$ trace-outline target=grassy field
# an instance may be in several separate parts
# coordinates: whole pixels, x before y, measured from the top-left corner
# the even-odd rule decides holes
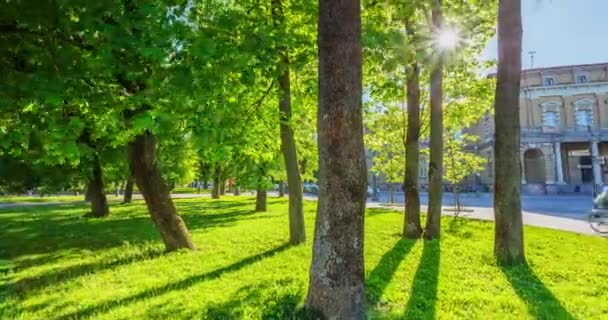
[[[287,200],[270,198],[268,213],[254,213],[253,197],[226,197],[222,200],[200,199],[175,200],[199,248],[196,252],[164,253],[157,233],[141,201],[128,205],[112,204],[111,217],[98,220],[81,218],[89,207],[79,204],[63,204],[40,207],[1,209],[0,216],[0,319],[282,319],[297,318],[306,292],[310,259],[315,203],[306,203],[308,238],[306,245],[291,247],[284,245],[288,235]],[[367,211],[365,244],[367,289],[371,318],[450,319],[608,319],[608,239],[537,228],[526,227],[526,244],[529,266],[504,270],[494,264],[492,256],[493,231],[491,222],[444,219],[442,240],[429,242],[403,240],[398,236],[403,216],[397,212],[376,209]]]
[[[81,195],[77,196],[70,195],[52,196],[46,196],[42,197],[38,196],[32,196],[22,195],[18,196],[0,196],[0,204],[7,203],[31,203],[54,202],[68,202],[83,201],[85,197]]]
[[[185,187],[177,187],[172,190],[173,195],[174,194],[198,194],[199,192],[197,188]],[[201,189],[200,192],[200,194],[210,194],[212,190],[208,189]]]

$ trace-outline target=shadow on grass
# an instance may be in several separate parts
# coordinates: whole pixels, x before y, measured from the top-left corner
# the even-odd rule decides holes
[[[473,237],[473,232],[468,228],[470,224],[468,223],[473,220],[455,216],[450,219],[450,221],[446,233],[461,238],[467,239]]]
[[[533,316],[537,319],[561,319],[570,320],[575,318],[561,303],[543,283],[536,275],[532,269],[527,265],[512,267],[500,267],[503,272],[520,298],[527,306],[529,314]]]
[[[379,262],[369,274],[366,280],[368,300],[371,306],[378,304],[382,295],[400,264],[408,253],[409,253],[417,240],[413,239],[406,239],[402,238],[398,241],[397,241],[391,249],[383,255]]]
[[[439,240],[431,240],[429,241],[424,241],[423,252],[415,275],[413,281],[409,299],[406,308],[405,315],[405,319],[435,319],[440,258],[440,245]]]
[[[150,241],[160,241],[160,235],[143,206],[121,207],[111,207],[111,216],[103,219],[90,219],[81,217],[89,208],[85,205],[63,204],[50,207],[29,207],[11,211],[12,215],[0,216],[0,224],[3,230],[0,234],[0,258],[13,259],[33,255],[44,255],[30,259],[26,259],[16,267],[24,269],[32,265],[51,262],[61,255],[62,251],[85,249],[94,251],[123,245],[126,242],[137,244]],[[269,218],[269,214],[255,213],[246,201],[203,201],[205,202],[182,203],[177,205],[190,231],[231,225],[243,220]]]
[[[277,247],[256,255],[250,256],[227,266],[205,273],[189,277],[185,279],[158,287],[146,290],[137,294],[116,300],[103,303],[79,310],[69,314],[61,315],[57,316],[56,319],[72,319],[87,318],[99,312],[105,312],[125,304],[133,303],[156,296],[159,296],[175,290],[184,290],[198,283],[215,279],[226,273],[237,271],[251,264],[279,253],[291,247],[288,243]]]
[[[148,247],[140,251],[117,257],[114,259],[106,259],[84,264],[74,265],[64,268],[57,268],[43,274],[28,278],[24,278],[10,284],[11,291],[20,294],[30,293],[33,291],[62,282],[71,280],[86,274],[92,273],[114,268],[136,262],[153,259],[161,255],[165,252],[163,247]]]
[[[234,296],[228,301],[223,303],[211,305],[205,309],[201,318],[204,319],[242,319],[246,317],[260,319],[319,319],[314,313],[299,306],[304,296],[304,286],[291,279],[283,279],[283,280],[263,282],[255,285],[246,286],[238,290]]]
[[[380,208],[369,208],[367,209],[366,210],[366,215],[368,216],[372,216],[384,214],[395,214],[400,212],[396,210],[398,209]]]

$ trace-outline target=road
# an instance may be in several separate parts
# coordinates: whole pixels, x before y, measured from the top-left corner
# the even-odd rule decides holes
[[[592,199],[590,195],[544,195],[540,196],[522,196],[522,207],[525,212],[567,218],[582,220],[586,220],[586,214],[590,211],[592,204]],[[492,194],[488,193],[482,193],[478,194],[461,194],[461,204],[466,207],[483,208],[492,208]],[[452,193],[444,193],[443,200],[444,206],[455,206],[455,201]],[[402,205],[404,202],[404,192],[394,193],[394,202]],[[388,192],[380,192],[380,197],[378,202],[383,203],[389,202],[389,196]],[[428,204],[428,193],[421,193],[421,202],[424,206]]]

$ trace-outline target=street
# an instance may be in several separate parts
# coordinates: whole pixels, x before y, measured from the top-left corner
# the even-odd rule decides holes
[[[543,195],[541,196],[522,196],[522,208],[525,212],[573,219],[586,220],[587,214],[591,209],[592,203],[592,199],[590,195]],[[493,204],[492,194],[488,193],[480,193],[478,194],[470,193],[461,194],[461,204],[466,208],[492,208]],[[443,200],[443,205],[448,207],[455,206],[454,194],[450,193],[444,193]],[[393,196],[395,204],[403,205],[404,201],[404,196],[403,192],[395,192]],[[389,192],[379,192],[379,203],[389,203]],[[428,193],[421,193],[421,205],[428,205]],[[370,197],[367,202],[372,202]]]

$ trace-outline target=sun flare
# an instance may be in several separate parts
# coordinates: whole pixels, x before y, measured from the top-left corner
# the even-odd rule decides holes
[[[456,49],[460,45],[462,38],[459,30],[453,27],[448,27],[437,30],[435,37],[435,44],[440,50],[445,51],[451,51]]]

